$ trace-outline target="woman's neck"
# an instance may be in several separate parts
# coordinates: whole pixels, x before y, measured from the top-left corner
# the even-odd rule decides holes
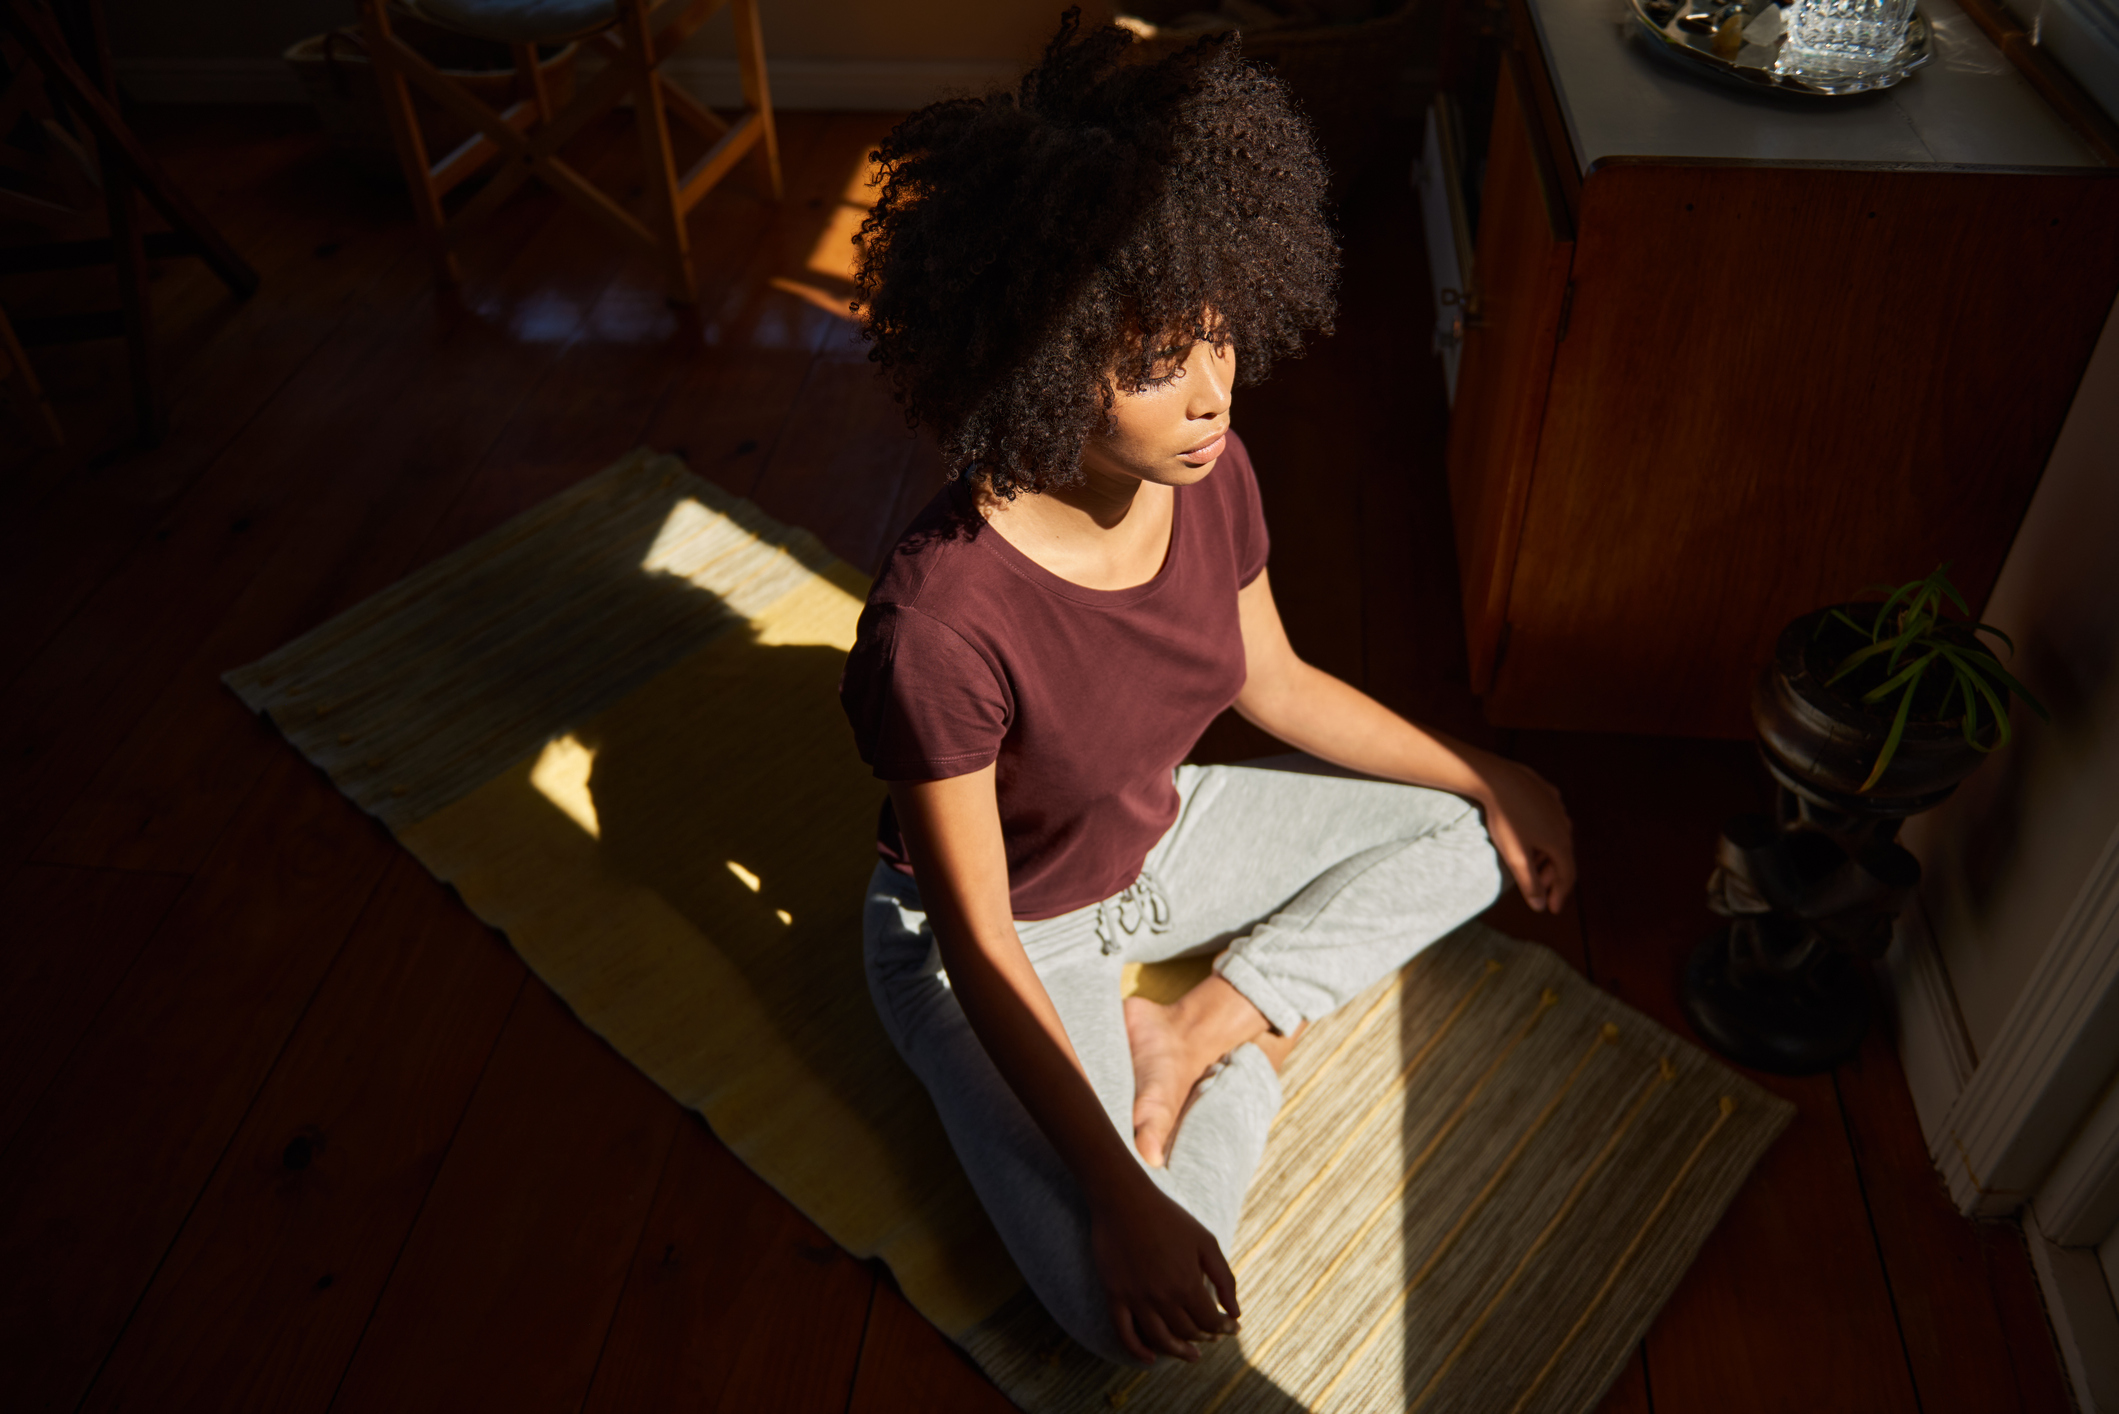
[[[979,490],[976,504],[990,526],[1020,552],[1051,573],[1085,588],[1110,590],[1134,587],[1156,577],[1167,554],[1173,518],[1173,488],[1084,465],[1082,481],[1037,493],[1022,493],[1010,501]]]

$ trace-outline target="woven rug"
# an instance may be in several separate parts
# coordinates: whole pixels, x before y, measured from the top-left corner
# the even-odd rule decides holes
[[[867,585],[814,541],[688,474],[679,460],[639,452],[226,680],[511,943],[586,1023],[716,1131],[732,1150],[852,1253],[884,1259],[908,1298],[1025,1409],[1573,1411],[1592,1409],[1790,1109],[1579,979],[1555,955],[1472,924],[1319,1026],[1292,1055],[1286,1105],[1251,1193],[1236,1250],[1246,1329],[1198,1366],[1119,1372],[1078,1351],[1031,1300],[975,1201],[922,1090],[896,1058],[872,1014],[860,968],[859,915],[881,790],[855,758],[835,687]],[[1180,989],[1198,974],[1180,965],[1133,977],[1150,994]]]

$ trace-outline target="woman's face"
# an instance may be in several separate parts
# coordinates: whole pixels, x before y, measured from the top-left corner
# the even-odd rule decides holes
[[[1211,343],[1201,340],[1166,351],[1151,382],[1137,389],[1118,387],[1110,429],[1086,442],[1081,460],[1085,471],[1175,486],[1196,483],[1210,473],[1222,452],[1228,427],[1237,356],[1232,343],[1217,351]]]

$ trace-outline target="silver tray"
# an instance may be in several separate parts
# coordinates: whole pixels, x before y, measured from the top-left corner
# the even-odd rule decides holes
[[[1735,5],[1714,4],[1709,0],[1628,0],[1636,20],[1654,41],[1681,61],[1701,67],[1711,75],[1746,87],[1816,96],[1840,96],[1894,86],[1930,60],[1933,54],[1930,26],[1917,7],[1908,19],[1905,49],[1889,66],[1822,75],[1775,72],[1775,64],[1785,31],[1770,46],[1746,41],[1733,57],[1715,50],[1712,32],[1698,26],[1704,16],[1720,18],[1740,8],[1747,27],[1777,0],[1738,0]]]

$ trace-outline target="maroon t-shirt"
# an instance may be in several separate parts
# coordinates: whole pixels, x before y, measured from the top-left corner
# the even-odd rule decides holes
[[[997,763],[996,788],[1016,918],[1049,918],[1106,898],[1134,883],[1147,852],[1174,821],[1179,807],[1172,774],[1213,718],[1234,702],[1246,679],[1237,594],[1267,566],[1268,538],[1248,453],[1233,431],[1214,470],[1201,482],[1175,489],[1170,545],[1156,577],[1139,586],[1110,592],[1077,586],[1040,567],[970,511],[966,492],[956,482],[939,494],[901,538],[871,590],[840,690],[863,760],[885,781],[946,779]],[[886,860],[908,873],[894,817],[886,804],[878,846]]]

